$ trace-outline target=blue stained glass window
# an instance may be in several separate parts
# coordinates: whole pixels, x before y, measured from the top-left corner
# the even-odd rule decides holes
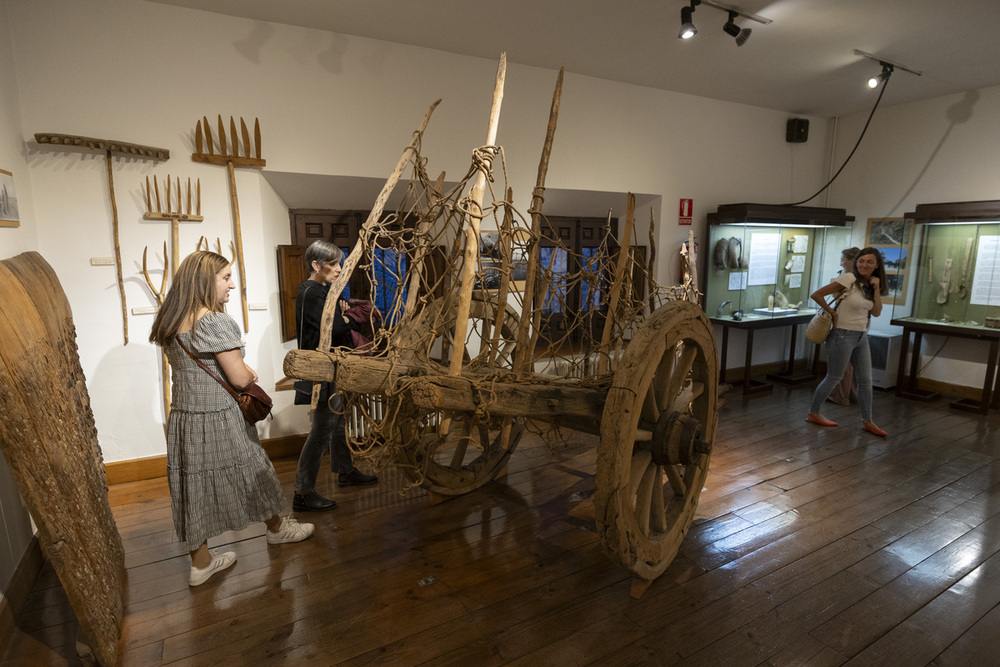
[[[341,298],[344,300],[350,299],[350,287],[348,283],[343,289]],[[348,256],[350,249],[346,248],[341,248],[343,255],[341,262],[341,267]]]
[[[407,263],[406,256],[398,253],[393,250],[375,247],[374,252],[372,270],[373,295],[372,300],[375,306],[386,318],[386,324],[391,325],[396,317],[402,315],[402,305],[406,300],[408,288],[405,282]],[[396,301],[398,297],[400,306],[396,309]],[[402,285],[398,283],[404,281]]]
[[[568,268],[568,251],[560,248],[542,247],[540,251],[541,270],[547,273],[551,269],[551,278],[542,307],[543,314],[564,313],[568,290],[567,278]]]
[[[606,288],[605,276],[601,274],[604,257],[600,253],[600,248],[594,247],[582,247],[583,278],[581,286],[581,312],[593,309],[599,309]]]

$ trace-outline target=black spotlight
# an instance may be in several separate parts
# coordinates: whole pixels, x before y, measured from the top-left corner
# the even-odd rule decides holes
[[[682,39],[688,39],[697,34],[697,30],[692,21],[692,16],[694,9],[694,3],[690,6],[681,7],[681,28],[679,32],[678,37]]]
[[[735,38],[737,46],[741,46],[747,42],[752,32],[749,28],[741,28],[734,23],[735,19],[740,15],[736,12],[730,11],[728,20],[723,27],[724,32]]]
[[[884,62],[879,61],[882,66],[882,72],[878,75],[869,79],[868,83],[868,87],[873,89],[877,87],[888,80],[894,69],[892,65]]]

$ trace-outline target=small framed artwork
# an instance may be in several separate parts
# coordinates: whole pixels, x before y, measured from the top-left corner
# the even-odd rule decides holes
[[[0,169],[0,227],[19,227],[18,201],[14,186],[13,176],[11,172]]]
[[[877,248],[883,257],[889,292],[882,300],[884,304],[905,305],[909,268],[909,260],[912,253],[913,237],[913,221],[902,218],[868,218],[865,246]]]

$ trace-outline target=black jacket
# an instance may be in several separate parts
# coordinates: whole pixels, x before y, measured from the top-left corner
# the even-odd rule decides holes
[[[296,299],[296,320],[298,335],[298,349],[316,350],[319,346],[322,317],[324,307],[330,286],[311,280],[306,280],[300,286]],[[354,347],[350,331],[357,326],[352,322],[345,322],[338,297],[333,322],[332,338],[331,342],[334,347],[341,346]]]

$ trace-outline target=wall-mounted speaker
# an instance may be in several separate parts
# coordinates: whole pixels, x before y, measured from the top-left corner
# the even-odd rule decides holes
[[[809,120],[800,118],[791,118],[787,120],[786,129],[786,142],[793,143],[802,143],[807,141],[808,137]]]

